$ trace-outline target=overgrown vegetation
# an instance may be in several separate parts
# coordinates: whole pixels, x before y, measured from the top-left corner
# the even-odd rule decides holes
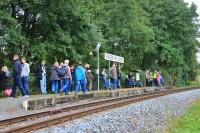
[[[198,16],[196,12],[196,7],[193,3],[190,8],[183,0],[108,0],[23,0],[0,0],[0,40],[1,50],[0,54],[1,60],[1,64],[11,65],[12,55],[16,53],[25,56],[35,64],[41,60],[46,59],[50,65],[56,60],[61,61],[66,58],[72,60],[72,63],[79,60],[90,63],[92,66],[96,66],[96,59],[89,54],[95,47],[97,42],[102,42],[102,46],[100,50],[101,58],[101,65],[105,67],[106,63],[103,59],[105,52],[112,53],[125,57],[124,71],[132,71],[136,69],[159,69],[173,78],[174,84],[182,84],[182,80],[185,76],[189,80],[195,79],[195,71],[197,68],[196,54],[199,44],[196,39],[197,25],[193,20]]]
[[[197,101],[197,102],[193,104],[191,108],[182,116],[176,120],[172,122],[171,127],[165,132],[172,133],[196,133],[200,132],[200,118],[199,120],[200,116],[200,101]]]

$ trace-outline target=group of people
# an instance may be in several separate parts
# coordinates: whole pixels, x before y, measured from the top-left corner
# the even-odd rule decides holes
[[[84,95],[88,89],[90,92],[92,89],[92,83],[93,77],[92,73],[90,69],[90,65],[88,64],[81,65],[83,64],[80,61],[76,67],[73,65],[69,66],[69,60],[63,60],[65,61],[60,63],[60,64],[57,62],[55,62],[53,66],[51,68],[51,72],[50,77],[51,85],[52,92],[56,93],[60,92],[61,94],[64,93],[67,95],[68,95],[70,91],[74,90],[73,88],[75,88],[75,93],[77,96],[77,94],[81,89],[83,92]],[[43,61],[39,69],[39,73],[38,74],[40,78],[40,86],[42,94],[46,94],[46,73],[45,62]]]
[[[113,89],[121,88],[121,82],[122,74],[120,68],[120,64],[118,64],[114,63],[111,68],[110,68],[108,72],[107,73],[105,68],[102,68],[100,75],[101,75],[101,80],[102,78],[103,84],[105,89],[110,89],[108,88]]]
[[[65,60],[59,64],[57,61],[51,68],[50,80],[51,82],[51,88],[53,93],[64,93],[68,96],[69,91],[75,88],[75,92],[76,96],[77,94],[81,89],[85,95],[88,86],[88,91],[92,90],[92,83],[93,77],[92,73],[90,69],[89,70],[90,66],[91,65],[87,64],[82,65],[82,62],[79,62],[75,69],[74,65],[69,66],[69,60]],[[3,89],[4,92],[7,96],[16,97],[16,88],[18,87],[23,97],[29,97],[30,95],[29,80],[30,69],[30,65],[26,62],[26,58],[25,57],[21,57],[21,59],[18,55],[14,55],[13,60],[14,60],[13,67],[12,75],[13,79],[13,84],[12,88],[8,83],[10,82],[8,80],[10,76],[11,76],[7,67],[8,66],[3,66],[0,73],[0,89]],[[44,59],[39,66],[36,73],[37,73],[37,78],[39,82],[39,86],[41,90],[42,95],[48,94],[47,93],[47,74],[46,63]]]
[[[68,95],[70,91],[75,91],[76,96],[80,90],[85,94],[87,90],[90,91],[92,90],[93,82],[94,78],[89,64],[84,64],[84,66],[80,60],[76,67],[73,65],[69,65],[70,61],[66,59],[64,62],[55,62],[51,69],[50,73],[51,89],[53,93],[60,93],[60,94],[64,93]],[[16,97],[16,88],[18,87],[20,91],[22,96],[29,97],[30,95],[29,81],[30,65],[26,61],[26,57],[19,57],[18,55],[14,55],[13,60],[14,60],[13,67],[13,84],[12,89],[8,84],[8,79],[10,75],[7,66],[3,66],[0,73],[0,88],[3,89],[6,94],[12,97]],[[101,69],[100,76],[102,81],[105,89],[113,89],[121,88],[121,80],[122,76],[120,64],[115,63],[114,62],[112,66],[107,72],[105,68]],[[46,63],[44,59],[39,66],[37,70],[37,75],[42,95],[47,94],[47,74]],[[164,80],[161,72],[155,71],[151,73],[148,69],[146,72],[146,86],[160,86],[164,85]],[[137,83],[132,74],[128,74],[126,80],[129,87],[136,87]]]
[[[150,70],[146,70],[146,86],[154,86],[159,87],[163,86],[165,82],[163,76],[161,72],[156,70],[153,72],[148,71]]]
[[[28,63],[26,62],[26,58],[24,57],[20,58],[22,59],[20,60],[18,55],[14,55],[13,60],[14,60],[13,67],[13,85],[12,90],[8,83],[8,79],[10,75],[10,73],[7,67],[8,66],[3,66],[0,73],[0,88],[4,91],[6,95],[8,95],[12,97],[16,97],[16,88],[18,87],[22,95],[23,96],[28,97],[30,96],[29,79],[30,68]]]

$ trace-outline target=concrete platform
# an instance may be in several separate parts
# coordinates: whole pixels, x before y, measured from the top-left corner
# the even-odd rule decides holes
[[[55,107],[57,104],[70,103],[76,102],[81,100],[94,99],[100,99],[112,97],[119,97],[126,96],[130,95],[141,94],[145,92],[153,92],[157,90],[162,88],[150,87],[145,87],[143,88],[133,88],[123,89],[111,90],[107,90],[97,91],[87,92],[87,94],[83,95],[81,93],[76,96],[73,92],[72,94],[65,96],[65,95],[60,96],[59,94],[55,94],[44,96],[39,95],[37,96],[30,97],[30,98],[23,101],[23,108],[27,109],[25,110],[29,110],[40,109],[50,107]]]

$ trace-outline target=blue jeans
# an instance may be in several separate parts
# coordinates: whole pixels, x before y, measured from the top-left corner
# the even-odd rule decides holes
[[[117,80],[115,79],[111,79],[111,84],[110,82],[111,86],[111,89],[116,89],[117,87]]]
[[[103,77],[103,80],[104,88],[107,89],[109,88],[108,81],[109,80],[105,77]]]
[[[57,93],[58,91],[58,86],[59,80],[53,80],[52,83],[52,92]]]
[[[43,95],[45,95],[47,93],[46,88],[46,75],[42,75],[42,79],[40,81],[40,86],[42,94]]]
[[[22,95],[23,97],[25,94],[25,93],[22,83],[22,79],[18,77],[14,77],[14,81],[13,85],[12,92],[11,96],[14,97],[15,97],[16,91],[16,87],[18,87],[19,88]]]
[[[78,80],[80,81],[76,81],[76,95],[80,90],[81,88],[82,90],[84,95],[86,92],[87,81],[83,80]]]
[[[70,90],[71,92],[74,91],[74,80],[71,80],[70,83]]]
[[[63,79],[62,81],[62,85],[61,92],[65,92],[65,94],[68,94],[70,85],[70,79]]]
[[[29,77],[27,75],[26,77],[22,77],[22,84],[26,95],[30,95],[29,81]]]
[[[122,80],[118,79],[116,80],[117,88],[121,88],[121,81]]]

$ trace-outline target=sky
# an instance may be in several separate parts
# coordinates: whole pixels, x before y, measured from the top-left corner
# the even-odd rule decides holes
[[[199,15],[200,16],[200,0],[186,0],[184,1],[190,4],[193,2],[194,3],[197,5],[197,12]],[[200,50],[197,54],[197,60],[200,64]],[[198,40],[200,40],[199,38]],[[199,17],[199,18],[200,18],[200,17]]]
[[[198,8],[197,11],[200,16],[200,0],[185,0],[186,3],[187,1],[190,5],[192,2],[196,4]]]

